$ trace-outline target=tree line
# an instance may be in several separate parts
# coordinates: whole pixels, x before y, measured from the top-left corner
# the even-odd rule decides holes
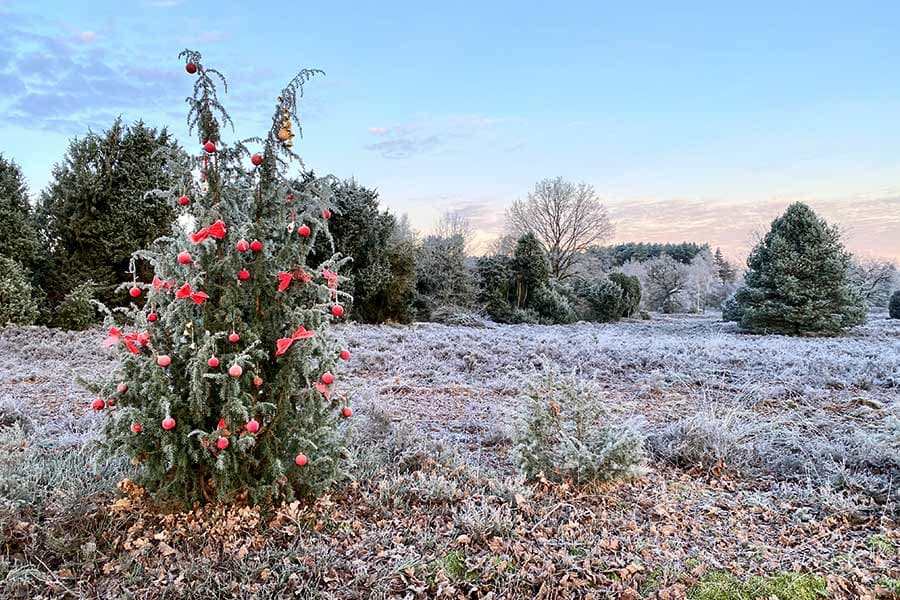
[[[349,271],[354,299],[349,313],[355,320],[370,323],[489,318],[497,322],[559,324],[585,320],[607,322],[651,312],[674,313],[723,309],[723,316],[754,332],[832,333],[861,322],[867,307],[886,307],[897,284],[897,270],[891,261],[854,259],[843,247],[838,230],[828,225],[805,204],[792,205],[751,253],[744,273],[721,253],[703,242],[606,244],[615,230],[606,208],[591,185],[552,178],[539,181],[528,195],[512,204],[506,215],[506,231],[491,246],[487,255],[473,258],[472,226],[461,212],[444,213],[430,235],[418,236],[405,218],[381,209],[378,191],[353,180],[336,181],[331,229],[337,252],[353,258]],[[120,284],[130,280],[130,255],[169,232],[176,211],[152,191],[177,184],[166,165],[185,152],[167,130],[116,120],[108,130],[72,139],[63,159],[54,166],[51,179],[32,207],[21,171],[13,160],[0,154],[0,321],[81,329],[96,323],[95,299],[111,307],[131,302]],[[142,265],[135,265],[142,278],[152,276]],[[297,184],[316,180],[310,171]],[[900,312],[900,294],[893,301]]]

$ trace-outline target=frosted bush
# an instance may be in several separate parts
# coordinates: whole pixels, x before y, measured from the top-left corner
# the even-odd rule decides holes
[[[644,458],[643,437],[634,425],[612,423],[590,387],[551,373],[546,378],[530,384],[523,399],[523,415],[517,426],[514,437],[514,452],[518,466],[529,480],[542,477],[553,480],[572,479],[579,483],[600,482],[635,477],[642,473]]]

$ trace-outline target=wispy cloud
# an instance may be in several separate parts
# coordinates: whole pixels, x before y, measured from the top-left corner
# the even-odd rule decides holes
[[[453,115],[447,116],[419,115],[406,122],[392,125],[382,125],[369,127],[368,132],[381,140],[364,145],[364,149],[375,152],[385,159],[405,159],[433,153],[446,149],[455,141],[471,138],[493,127],[497,123],[496,119],[478,115]]]

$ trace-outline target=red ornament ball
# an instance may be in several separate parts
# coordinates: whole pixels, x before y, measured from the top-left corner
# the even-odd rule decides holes
[[[248,280],[250,277],[250,273],[247,269],[243,269],[239,271],[238,276],[239,280],[244,281]]]
[[[171,358],[167,355],[160,355],[157,359],[157,364],[161,367],[168,367],[171,363]]]
[[[295,461],[296,465],[301,467],[305,466],[308,462],[308,460],[305,454],[301,453],[296,456]]]
[[[333,383],[334,381],[334,377],[332,373],[328,372],[327,372],[322,375],[321,380],[324,384],[329,385]]]
[[[135,433],[139,433],[142,431],[142,427],[140,423],[136,422],[133,422],[131,426],[131,431]]]
[[[231,343],[236,343],[240,340],[240,336],[235,332],[233,331],[229,336],[228,338]]]
[[[204,145],[203,147],[206,152],[210,154],[215,153],[217,150],[216,145],[211,141],[207,141]]]
[[[242,239],[236,243],[236,249],[240,252],[245,252],[250,249],[250,245],[246,240]]]
[[[177,261],[181,264],[185,265],[190,263],[192,259],[190,254],[187,252],[182,252],[177,255]]]
[[[229,446],[229,442],[228,438],[224,437],[221,437],[217,439],[216,445],[219,450],[223,450],[227,448]]]
[[[294,200],[294,195],[292,194],[287,194],[285,198],[286,201],[290,202]]]
[[[208,360],[207,363],[210,368],[217,368],[220,364],[220,360],[215,356],[211,356]]]
[[[156,322],[158,318],[158,315],[154,312],[152,312],[147,315],[147,320],[152,323],[152,322]]]
[[[346,406],[342,408],[341,413],[344,418],[349,418],[353,415],[353,411],[351,407]]]
[[[260,376],[255,376],[252,382],[255,387],[261,387],[263,384],[263,380]]]
[[[237,364],[233,364],[229,369],[229,375],[235,378],[242,376],[243,371],[242,367]]]
[[[331,311],[332,315],[336,317],[341,317],[344,313],[344,309],[341,305],[337,304],[336,304],[332,306]]]
[[[298,235],[302,237],[309,237],[311,234],[311,228],[306,225],[301,225],[298,229]]]
[[[195,74],[197,71],[197,65],[192,62],[188,62],[185,67],[186,72],[189,74]]]
[[[117,393],[122,394],[126,393],[127,392],[128,388],[127,384],[123,383],[119,383],[117,386]]]
[[[168,416],[162,420],[162,428],[165,430],[172,430],[176,425],[176,421],[170,416]]]
[[[92,406],[93,410],[98,411],[102,410],[106,405],[106,404],[103,399],[97,398],[99,399],[95,399],[92,403]]]
[[[262,251],[263,246],[261,242],[258,240],[254,240],[254,241],[250,243],[250,249],[254,252],[258,252]]]
[[[178,199],[178,203],[183,206],[184,206],[188,205],[190,200],[187,196],[183,195]]]
[[[345,349],[342,349],[339,354],[340,359],[345,360],[345,361],[350,359],[350,354],[349,350]]]
[[[329,220],[332,216],[332,212],[328,209],[324,209],[323,213],[323,217],[327,220]]]
[[[250,421],[246,423],[245,428],[249,433],[257,433],[260,427],[259,423],[255,419],[251,419]]]
[[[138,286],[134,286],[129,289],[129,295],[133,298],[138,298],[141,294],[141,290]]]
[[[262,157],[258,154],[253,154],[251,158],[251,161],[253,165],[258,166],[262,163]]]

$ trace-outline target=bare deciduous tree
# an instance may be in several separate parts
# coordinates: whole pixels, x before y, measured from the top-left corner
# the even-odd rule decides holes
[[[871,258],[854,259],[850,267],[849,276],[850,283],[862,300],[869,306],[885,307],[898,275],[896,266],[893,262]]]
[[[605,207],[600,201],[593,187],[586,183],[574,184],[559,177],[540,181],[526,199],[515,201],[507,213],[507,224],[510,232],[517,236],[530,232],[535,234],[546,250],[551,266],[551,272],[554,277],[563,279],[571,275],[572,268],[579,253],[608,239],[614,230]]]
[[[472,244],[474,236],[474,231],[469,218],[460,210],[448,210],[441,215],[436,224],[435,229],[435,235],[440,238],[449,239],[459,235],[462,238],[466,255],[470,254]]]

